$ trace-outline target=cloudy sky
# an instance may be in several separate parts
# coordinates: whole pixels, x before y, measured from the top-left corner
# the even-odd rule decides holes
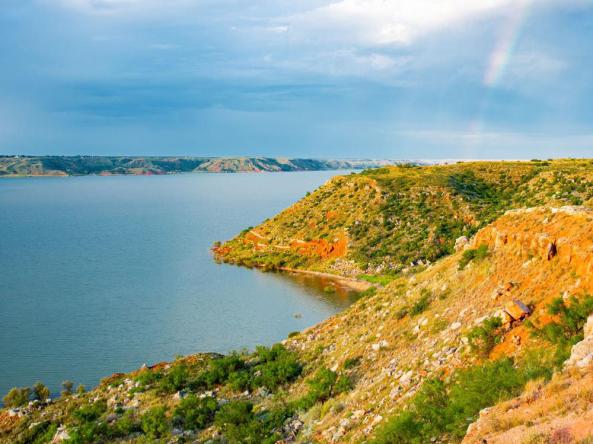
[[[0,0],[0,154],[253,155],[319,157],[444,158],[518,158],[570,156],[593,156],[593,0],[43,0]]]

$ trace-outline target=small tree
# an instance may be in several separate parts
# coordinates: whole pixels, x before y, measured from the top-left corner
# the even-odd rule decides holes
[[[73,388],[74,384],[72,381],[68,380],[62,382],[62,387],[63,389],[61,393],[62,396],[70,396],[72,393]]]
[[[81,384],[80,383],[77,387],[76,392],[79,395],[81,395],[85,393],[86,392],[86,388],[85,385]]]
[[[34,384],[33,389],[33,395],[34,399],[41,401],[43,401],[47,400],[50,396],[50,390],[43,383],[38,381]]]
[[[169,424],[166,415],[166,411],[164,407],[154,407],[146,412],[142,417],[141,422],[141,427],[144,433],[151,439],[157,439],[163,436],[169,429]]]
[[[32,390],[28,387],[23,387],[21,388],[13,387],[3,399],[3,402],[6,407],[19,407],[24,405],[28,403],[30,396]]]

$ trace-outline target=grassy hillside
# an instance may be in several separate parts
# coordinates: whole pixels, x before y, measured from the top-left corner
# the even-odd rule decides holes
[[[85,175],[98,174],[102,175],[129,174],[135,175],[168,174],[186,172],[214,172],[219,173],[250,172],[310,171],[342,169],[360,169],[390,164],[395,162],[380,160],[328,160],[306,159],[266,158],[218,158],[206,157],[202,158],[190,157],[120,157],[98,156],[0,156],[0,176],[31,176],[48,175],[52,176],[73,175]]]
[[[42,401],[0,412],[0,442],[41,442],[68,437],[69,442],[226,442],[234,443],[293,442],[350,442],[395,443],[459,442],[482,409],[520,394],[523,389],[537,383],[544,387],[569,354],[571,345],[582,338],[582,324],[593,309],[593,257],[593,212],[580,206],[560,209],[539,208],[510,212],[478,232],[466,249],[446,257],[416,273],[403,273],[383,288],[368,292],[348,310],[273,347],[228,356],[212,355],[189,356],[124,375],[118,374],[105,379],[99,387],[87,393],[67,394],[50,404]],[[508,322],[500,310],[516,298],[529,306],[532,312],[525,321]],[[513,427],[513,422],[495,424],[498,434]],[[550,307],[560,310],[550,318]],[[481,248],[485,254],[469,254]],[[580,405],[593,406],[583,398]]]
[[[228,262],[272,268],[302,268],[352,276],[394,274],[410,267],[430,263],[453,252],[456,239],[462,236],[471,237],[479,229],[497,218],[507,209],[544,205],[593,205],[593,160],[557,160],[525,162],[475,162],[450,165],[385,167],[333,179],[283,212],[254,228],[250,228],[216,250],[219,258]]]

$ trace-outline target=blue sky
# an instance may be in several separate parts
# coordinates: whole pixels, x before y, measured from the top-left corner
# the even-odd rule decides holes
[[[160,155],[425,158],[519,158],[573,156],[593,157],[593,1],[589,0],[41,0],[2,0],[0,11],[0,154],[49,154]]]

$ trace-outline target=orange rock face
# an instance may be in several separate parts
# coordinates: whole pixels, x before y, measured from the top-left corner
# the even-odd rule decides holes
[[[301,255],[305,255],[310,256],[314,255],[323,258],[336,258],[345,256],[347,252],[348,240],[347,236],[344,234],[339,235],[331,241],[324,239],[318,239],[309,241],[299,240],[292,240],[289,245],[278,245],[270,244],[267,238],[252,230],[245,234],[243,241],[246,244],[251,244],[254,250],[259,251],[268,249],[277,250],[291,250]],[[219,251],[223,255],[229,252]]]
[[[530,262],[536,259],[550,262],[552,273],[558,269],[570,267],[572,276],[578,276],[578,280],[570,288],[570,294],[581,294],[593,291],[593,215],[593,211],[582,207],[564,207],[560,208],[537,208],[509,211],[497,221],[477,234],[472,242],[474,247],[485,243],[490,250],[508,254],[522,261],[524,270],[521,274],[528,279]],[[558,282],[548,280],[547,285],[557,286]]]
[[[348,241],[346,235],[342,235],[336,238],[335,238],[333,242],[329,242],[325,239],[321,239],[309,241],[293,241],[290,246],[296,252],[303,255],[316,255],[325,258],[335,258],[344,256],[346,254]]]

